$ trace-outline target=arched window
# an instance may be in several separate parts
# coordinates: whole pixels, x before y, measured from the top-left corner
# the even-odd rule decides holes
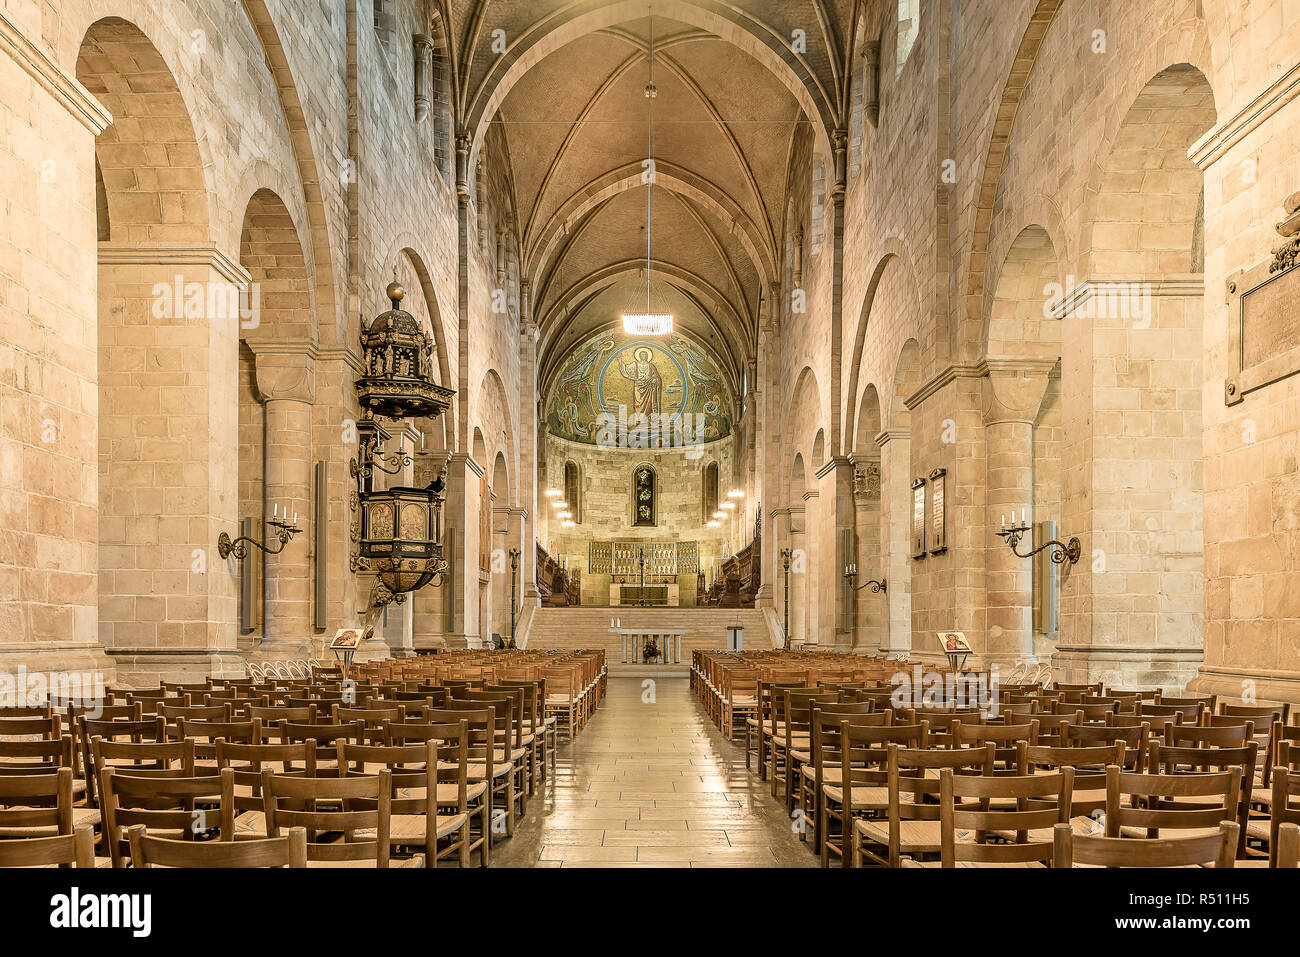
[[[702,472],[702,523],[707,523],[719,508],[718,478],[719,472],[717,462],[706,465]]]
[[[566,461],[564,468],[564,500],[572,517],[572,521],[578,524],[582,522],[582,506],[581,499],[582,493],[579,467],[573,461]]]
[[[632,493],[632,523],[634,527],[652,527],[656,525],[656,511],[657,477],[653,468],[646,463],[637,467],[633,474]]]
[[[454,147],[451,126],[451,81],[449,61],[449,45],[446,27],[440,12],[436,10],[431,16],[430,36],[434,39],[429,84],[432,103],[432,115],[434,126],[435,164],[445,180],[450,182],[453,174],[452,165]]]
[[[920,0],[898,0],[898,21],[896,71],[896,78],[900,76],[915,43],[919,31],[920,21]]]

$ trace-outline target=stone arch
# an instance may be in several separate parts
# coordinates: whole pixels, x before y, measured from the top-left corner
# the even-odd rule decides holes
[[[987,358],[1056,359],[1060,356],[1062,334],[1059,308],[1064,293],[1056,247],[1046,229],[1038,225],[1028,225],[1018,233],[991,284],[992,293],[990,306],[985,314],[981,342],[981,354]]]
[[[177,79],[154,44],[137,25],[119,17],[108,17],[92,22],[83,39],[76,61],[76,78],[113,114],[114,122],[96,139],[96,160],[104,186],[111,242],[132,245],[200,245],[211,241],[211,186],[208,177],[209,164],[193,122],[193,113],[181,93]]]
[[[252,279],[250,303],[257,302],[260,307],[256,326],[250,328],[250,322],[240,323],[245,338],[251,342],[269,341],[306,343],[316,341],[315,323],[311,305],[311,280],[297,229],[282,198],[270,189],[260,188],[249,199],[243,218],[240,243],[240,262]]]
[[[414,248],[415,238],[407,233],[397,240],[399,251],[389,260],[396,262],[399,272],[399,280],[409,292],[403,306],[429,328],[434,340],[439,384],[449,388],[454,388],[450,354],[440,307],[429,269],[424,259]],[[433,431],[441,434],[441,447],[447,449],[454,448],[455,425],[457,412],[455,399],[441,417],[441,425],[434,424]],[[417,287],[420,293],[419,297],[411,295]]]
[[[916,339],[910,337],[901,348],[895,366],[892,379],[892,393],[887,414],[890,429],[910,429],[910,412],[906,405],[906,399],[921,385],[920,348]]]
[[[1201,70],[1187,62],[1170,65],[1151,77],[1134,99],[1092,176],[1086,248],[1090,275],[1102,277],[1151,276],[1203,272],[1204,173],[1188,158],[1188,150],[1217,120],[1213,90]]]
[[[531,67],[570,42],[594,32],[646,16],[646,7],[642,0],[621,0],[589,9],[575,4],[529,26],[520,36],[511,38],[507,51],[498,58],[477,90],[467,98],[465,127],[472,133],[471,154],[483,140],[493,116],[514,86]],[[787,38],[766,30],[758,32],[754,18],[735,6],[709,9],[689,0],[657,0],[654,14],[696,27],[739,47],[778,77],[813,122],[819,140],[829,155],[831,133],[838,127],[838,112],[832,92],[823,88],[801,57],[793,53]]]

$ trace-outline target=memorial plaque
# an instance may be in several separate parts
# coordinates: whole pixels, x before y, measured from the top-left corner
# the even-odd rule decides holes
[[[927,553],[926,542],[926,491],[927,481],[923,478],[917,478],[912,485],[913,500],[912,505],[911,535],[912,541],[912,554],[914,559],[924,559]]]
[[[931,492],[930,544],[929,549],[931,554],[938,554],[946,551],[946,470],[941,468],[933,471],[930,476]]]
[[[1230,406],[1241,402],[1246,395],[1300,371],[1300,311],[1296,308],[1300,297],[1300,266],[1296,265],[1296,247],[1300,240],[1294,240],[1276,251],[1273,260],[1233,276],[1228,283],[1227,298],[1231,319],[1229,329],[1230,365],[1225,384],[1224,402]]]

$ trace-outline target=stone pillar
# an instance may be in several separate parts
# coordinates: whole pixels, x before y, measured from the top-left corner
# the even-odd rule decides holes
[[[761,423],[754,433],[759,452],[755,508],[766,510],[775,524],[776,508],[780,500],[780,457],[781,411],[779,404],[780,391],[776,382],[780,366],[779,312],[781,291],[779,283],[772,283],[769,288],[766,320],[760,332],[758,350],[758,393],[755,397],[756,407],[761,410]],[[762,582],[756,597],[757,607],[775,607],[777,588],[777,580],[781,573],[779,554],[781,545],[774,526],[770,531],[766,522],[763,530],[762,563]]]
[[[470,638],[476,640],[479,634],[480,600],[479,539],[479,482],[484,470],[466,452],[452,454],[447,471],[447,498],[444,504],[444,529],[455,529],[455,545],[445,556],[454,569],[451,599],[453,606],[451,631],[447,636],[447,647],[466,647]]]
[[[882,637],[881,650],[889,654],[908,652],[912,646],[910,526],[911,508],[911,433],[903,428],[883,431],[876,440],[881,450],[880,468],[882,485],[880,514],[882,549],[887,580],[886,594],[888,613]]]
[[[789,575],[790,601],[790,636],[792,642],[807,643],[816,641],[815,620],[815,609],[810,608],[810,595],[809,578],[814,565],[807,551],[808,502],[812,502],[811,509],[815,514],[817,494],[814,490],[804,493],[802,503],[789,507],[790,533],[790,547],[794,555]]]
[[[312,480],[311,433],[314,392],[314,367],[311,358],[301,354],[274,352],[256,353],[256,384],[264,406],[265,436],[264,517],[274,518],[277,505],[280,517],[297,515],[297,525],[305,531],[289,542],[279,553],[272,555],[250,550],[248,561],[262,557],[264,572],[264,636],[255,653],[259,658],[299,658],[312,656],[312,569],[310,543],[315,532],[310,526],[313,518],[311,500]],[[271,537],[273,529],[268,525],[254,533]]]
[[[521,388],[519,440],[520,462],[516,483],[518,492],[517,503],[522,510],[519,540],[516,545],[520,550],[520,584],[523,600],[536,606],[540,606],[540,597],[536,587],[536,534],[535,520],[539,507],[538,474],[539,433],[537,417],[538,411],[536,345],[539,331],[532,320],[531,285],[527,279],[520,281],[520,376]]]
[[[247,272],[213,247],[181,250],[101,244],[99,249],[98,332],[100,343],[99,414],[99,633],[108,653],[115,657],[122,683],[149,687],[159,680],[196,680],[210,674],[241,674],[244,666],[237,652],[237,561],[217,558],[216,541],[222,531],[238,537],[238,403],[238,315],[191,313],[184,306],[195,287],[205,294],[247,281]],[[61,519],[86,540],[94,541],[94,527],[85,528],[86,513],[68,508]],[[70,621],[72,638],[84,638],[84,621]],[[34,509],[31,522],[46,523],[46,517]]]
[[[853,597],[854,614],[853,651],[864,654],[874,653],[882,647],[888,586],[883,594],[861,587],[869,580],[880,580],[885,577],[884,566],[887,556],[881,545],[880,501],[881,483],[880,461],[871,459],[854,463],[854,495],[856,535],[856,553],[852,560],[857,563],[856,591]]]
[[[1033,647],[1032,595],[1032,559],[1018,558],[997,534],[1004,517],[1008,525],[1022,520],[1033,527],[1033,426],[1048,383],[1046,371],[1013,370],[993,371],[983,380],[984,394],[983,412],[987,453],[987,488],[985,523],[988,529],[985,569],[986,595],[986,634],[985,649],[976,648],[983,667],[998,665],[1005,672],[1019,663],[1035,662]],[[1019,547],[1022,553],[1032,548],[1032,534],[1027,534]]]

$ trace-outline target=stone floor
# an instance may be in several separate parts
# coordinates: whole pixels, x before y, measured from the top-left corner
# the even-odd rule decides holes
[[[727,742],[706,717],[683,678],[661,678],[643,686],[643,678],[610,678],[608,698],[572,744],[562,744],[557,755],[557,775],[547,782],[546,795],[530,799],[527,816],[517,825],[515,836],[499,845],[492,856],[494,867],[813,867],[817,859],[795,833],[782,801],[772,797],[765,783],[745,770],[743,747]]]

